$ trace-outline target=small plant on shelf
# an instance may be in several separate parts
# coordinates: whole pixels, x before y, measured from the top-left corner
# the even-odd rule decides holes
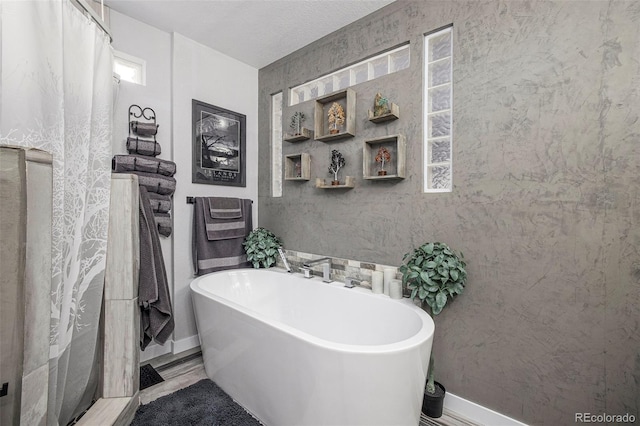
[[[390,112],[388,100],[385,96],[384,98],[380,93],[377,93],[374,100],[374,117],[377,117],[386,114]]]
[[[330,174],[331,172],[334,176],[334,180],[330,183],[333,185],[339,185],[338,173],[341,168],[345,166],[345,160],[343,156],[340,152],[336,150],[332,150],[331,157],[331,163],[328,169]]]
[[[375,159],[376,162],[381,164],[380,169],[378,172],[378,176],[383,176],[387,175],[387,173],[385,169],[385,163],[389,163],[391,160],[391,155],[388,150],[388,149],[384,147],[380,147],[376,156]]]
[[[339,103],[335,102],[331,106],[328,111],[328,120],[330,132],[331,134],[335,134],[339,133],[338,127],[343,125],[345,121],[345,115],[343,107]]]
[[[252,263],[253,267],[257,269],[261,267],[268,268],[276,263],[276,257],[278,254],[278,248],[282,246],[281,240],[270,231],[264,228],[259,227],[250,232],[243,243],[244,248],[247,255],[247,260]]]
[[[302,134],[302,124],[305,120],[305,118],[306,118],[304,113],[298,111],[293,114],[291,118],[290,128],[292,129],[293,133],[294,136],[298,136]]]

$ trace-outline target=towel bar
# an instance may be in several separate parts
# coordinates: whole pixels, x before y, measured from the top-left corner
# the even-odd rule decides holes
[[[195,204],[195,197],[191,196],[187,196],[186,199],[186,203],[189,204]],[[253,200],[251,200],[251,203],[253,203]]]

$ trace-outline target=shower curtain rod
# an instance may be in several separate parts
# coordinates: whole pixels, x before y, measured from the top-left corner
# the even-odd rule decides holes
[[[109,36],[110,42],[112,42],[113,38],[111,33],[104,23],[103,17],[101,18],[89,4],[84,0],[71,0],[72,3],[75,3],[83,9],[87,13],[90,15],[91,19],[93,19],[104,32]],[[102,0],[100,2],[103,9],[105,8]]]

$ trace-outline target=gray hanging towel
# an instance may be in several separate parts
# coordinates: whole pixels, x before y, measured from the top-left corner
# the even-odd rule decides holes
[[[206,234],[209,241],[238,238],[245,237],[246,223],[242,206],[242,200],[233,198],[228,199],[217,197],[206,197],[203,206],[203,213],[206,229]],[[212,216],[220,217],[219,216],[225,217],[224,212],[229,212],[229,217],[220,219]],[[224,206],[231,206],[230,210],[218,208]]]
[[[243,244],[245,238],[252,231],[252,201],[248,199],[242,199],[242,207],[244,223],[244,231],[241,237],[229,239],[222,239],[210,241],[207,235],[207,229],[205,217],[210,217],[209,205],[205,197],[195,197],[194,204],[194,213],[192,247],[192,257],[195,275],[203,275],[212,272],[229,269],[243,268],[252,266],[247,260]]]
[[[161,154],[161,149],[160,144],[152,140],[147,140],[136,138],[128,137],[126,144],[127,151],[131,154],[139,154],[147,156],[152,156],[154,157]]]
[[[112,160],[112,169],[116,172],[124,172],[137,171],[160,174],[167,176],[173,176],[176,171],[176,165],[173,161],[164,160],[154,157],[133,154],[131,155],[115,155]]]
[[[138,295],[141,314],[140,319],[140,342],[142,351],[153,340],[163,345],[174,330],[174,321],[166,272],[156,224],[149,202],[146,189],[141,186],[140,191],[139,217],[140,231],[140,262]]]
[[[216,197],[207,197],[208,205],[210,212],[210,217],[214,219],[230,219],[241,218],[243,217],[242,208],[242,200],[238,198]]]

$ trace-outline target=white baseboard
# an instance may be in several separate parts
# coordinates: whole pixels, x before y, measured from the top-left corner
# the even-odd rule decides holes
[[[152,343],[146,347],[144,351],[140,351],[140,363],[148,361],[159,356],[171,353],[171,345],[166,343],[163,345],[159,345],[155,343]]]
[[[172,353],[175,354],[200,346],[199,336],[197,335],[192,336],[172,342]]]
[[[479,424],[497,426],[527,426],[526,424],[511,418],[475,403],[455,395],[448,392],[445,394],[444,407],[448,410],[458,414]]]
[[[199,338],[197,334],[186,338],[175,341],[176,340],[169,341],[162,345],[151,343],[145,350],[140,352],[140,362],[142,363],[165,354],[177,354],[190,349],[200,346]]]

